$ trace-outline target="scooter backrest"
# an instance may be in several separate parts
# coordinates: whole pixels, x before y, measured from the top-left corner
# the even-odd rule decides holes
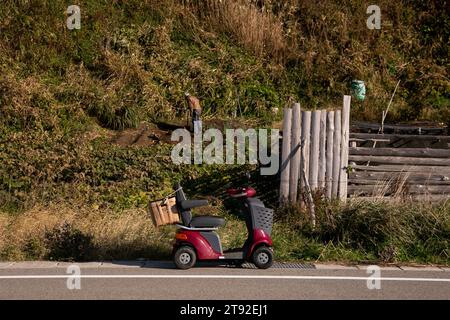
[[[187,200],[183,190],[179,183],[177,183],[173,189],[177,190],[175,194],[177,208],[180,213],[182,221],[184,226],[189,226],[190,223],[192,219],[192,215],[189,209],[184,209],[181,205],[182,202]]]

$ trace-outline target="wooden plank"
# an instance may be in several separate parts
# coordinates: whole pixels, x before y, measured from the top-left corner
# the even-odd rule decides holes
[[[411,157],[434,158],[450,158],[450,149],[444,149],[422,148],[369,148],[355,147],[351,147],[349,151],[350,155],[362,155],[385,156],[396,156],[403,157],[401,156]]]
[[[375,142],[390,142],[390,140],[388,139],[367,139],[353,138],[349,138],[349,142],[350,141],[355,144],[355,145],[351,147],[356,147],[356,143],[357,142],[368,142],[366,141]],[[351,136],[351,133],[350,134]]]
[[[407,179],[416,180],[420,180],[443,181],[450,181],[450,172],[447,174],[436,174],[417,172],[379,172],[355,171],[349,173],[349,179],[357,180],[358,179],[383,180],[402,177],[407,177]]]
[[[450,136],[446,136],[438,135],[440,136],[424,135],[412,135],[390,134],[386,134],[366,133],[350,133],[350,138],[369,139],[389,139],[390,141],[398,139],[428,140],[433,141],[433,140],[437,141],[441,141],[450,142]]]
[[[320,125],[320,143],[319,150],[320,148],[319,157],[319,162],[318,183],[318,187],[324,190],[325,190],[325,184],[326,162],[326,143],[327,129],[326,131],[327,125],[326,127],[327,121],[327,114],[326,110],[322,110],[321,112]]]
[[[325,175],[326,185],[326,197],[331,200],[332,194],[332,185],[333,169],[333,165],[334,161],[333,160],[334,126],[334,111],[327,111],[327,126],[326,149],[326,171]]]
[[[406,193],[411,194],[427,194],[425,193],[434,194],[445,194],[450,198],[450,185],[408,185],[404,187]],[[393,188],[382,183],[378,185],[348,185],[348,194],[379,194],[384,190],[386,195],[391,194],[395,191],[396,188]]]
[[[347,182],[348,176],[347,172],[349,152],[348,150],[349,146],[349,132],[350,114],[350,110],[351,96],[344,95],[343,100],[342,118],[341,139],[341,145],[340,168],[340,173],[339,182],[338,195],[342,202],[346,200],[347,194]]]
[[[316,190],[318,185],[319,156],[320,148],[319,150],[320,142],[320,127],[321,111],[317,110],[312,112],[311,123],[311,137],[310,150],[309,173],[309,183],[311,190]]]
[[[337,197],[338,195],[339,184],[340,168],[341,161],[340,159],[341,153],[340,151],[342,134],[341,136],[341,111],[336,109],[335,113],[334,124],[335,129],[334,131],[333,152],[333,156],[332,191],[332,197]]]
[[[397,197],[391,197],[387,196],[385,197],[374,196],[376,197],[366,196],[350,196],[350,201],[388,201],[386,202],[394,201],[396,202],[401,201],[419,201],[440,202],[449,201],[450,199],[448,195],[425,194],[414,194],[412,195],[402,195],[401,198]]]
[[[408,177],[390,177],[392,178],[385,177],[387,178],[377,180],[375,179],[350,178],[348,181],[349,184],[368,185],[377,185],[385,183],[394,184],[400,181],[405,181],[405,184],[433,185],[450,185],[450,180],[439,180],[415,179],[411,179]]]
[[[301,154],[300,135],[301,131],[300,104],[296,103],[293,105],[292,118],[292,124],[291,128],[292,132],[291,145],[291,151],[292,157],[290,165],[289,199],[291,203],[296,203],[297,199],[299,172],[300,160]]]
[[[311,116],[311,112],[309,111],[302,111],[302,127],[301,138],[302,144],[304,151],[304,161],[301,161],[300,168],[300,170],[304,171],[307,178],[308,176],[309,178],[309,165],[310,143],[310,138]],[[303,192],[303,185],[301,182],[301,188],[300,192]]]
[[[421,193],[440,194],[447,194],[450,198],[450,186],[448,185],[424,185],[417,184],[413,185],[409,185],[407,186],[408,192],[413,193]]]
[[[444,127],[431,127],[425,126],[409,125],[411,126],[405,125],[384,125],[384,131],[392,131],[397,132],[399,131],[412,132],[414,131],[418,133],[421,132],[422,134],[429,133],[427,134],[434,133],[440,134],[439,133],[445,132],[446,128]],[[361,129],[367,129],[377,131],[380,129],[380,124],[371,123],[358,121],[354,121],[352,124],[352,128]]]
[[[435,173],[439,173],[446,174],[450,171],[450,167],[442,166],[432,166],[398,165],[380,165],[376,166],[354,165],[352,163],[351,168],[358,171],[362,171],[393,172],[412,172]]]
[[[396,164],[417,165],[421,165],[442,166],[450,166],[450,158],[446,159],[442,158],[425,158],[405,157],[383,156],[358,155],[350,155],[349,160],[357,162],[365,162],[370,161],[371,164]]]
[[[280,203],[286,203],[289,198],[289,183],[290,167],[290,163],[292,158],[291,151],[291,135],[292,113],[292,108],[285,108],[283,112],[283,132],[282,149],[282,153],[280,171],[280,186],[279,199]]]

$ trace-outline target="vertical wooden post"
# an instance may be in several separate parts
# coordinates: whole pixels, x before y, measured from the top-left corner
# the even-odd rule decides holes
[[[332,186],[332,197],[337,197],[338,195],[339,180],[340,172],[340,158],[341,136],[341,111],[336,109],[335,113],[334,124],[335,128],[334,132],[333,151],[333,163]]]
[[[320,127],[321,111],[317,110],[312,112],[311,123],[311,129],[310,158],[309,169],[310,167],[309,174],[309,184],[312,191],[316,190],[318,185],[319,156],[320,136]]]
[[[289,196],[289,180],[291,156],[291,135],[292,113],[292,109],[286,107],[283,112],[283,127],[282,150],[282,154],[280,170],[280,187],[279,200],[281,204],[287,203]]]
[[[311,111],[303,111],[302,114],[301,142],[304,150],[304,158],[300,165],[300,170],[305,172],[305,176],[309,178],[309,169],[310,139]],[[304,191],[303,190],[303,185],[304,184],[300,183],[300,192]]]
[[[343,101],[342,118],[342,131],[341,146],[340,167],[339,190],[339,198],[343,201],[345,201],[347,197],[347,189],[348,175],[347,171],[348,163],[349,139],[349,130],[350,112],[350,108],[351,96],[344,95]]]
[[[301,152],[301,143],[300,139],[301,129],[301,117],[300,104],[296,102],[293,106],[292,127],[291,150],[290,172],[289,185],[289,199],[291,203],[296,203],[297,199],[298,185],[299,172]]]
[[[313,228],[315,228],[316,224],[315,208],[314,199],[313,200],[311,189],[308,180],[308,178],[305,171],[306,167],[303,166],[301,169],[300,175],[302,183],[304,187],[305,199],[308,205],[310,213],[310,220]],[[303,163],[306,161],[305,154],[305,150],[306,149],[302,148],[301,153],[301,160]]]
[[[326,161],[326,134],[327,136],[326,127],[326,120],[327,114],[326,110],[322,110],[321,112],[320,123],[320,128],[319,151],[319,162],[318,183],[318,187],[324,190],[325,188],[325,183]]]
[[[335,115],[334,111],[327,111],[327,121],[326,156],[326,195],[328,199],[331,199],[332,195],[333,168],[333,164],[334,162],[333,158],[334,140],[334,115]]]

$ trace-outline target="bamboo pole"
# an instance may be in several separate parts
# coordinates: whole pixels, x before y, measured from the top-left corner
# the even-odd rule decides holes
[[[320,128],[319,151],[320,149],[319,156],[319,162],[318,183],[318,187],[324,190],[325,188],[325,183],[326,161],[326,137],[327,133],[326,128],[326,120],[327,114],[326,110],[322,110],[321,112],[320,123]]]
[[[335,111],[327,111],[327,121],[326,154],[326,171],[325,175],[326,183],[326,195],[329,200],[332,196],[333,166],[334,160],[333,162],[334,140],[334,121]]]
[[[337,197],[338,195],[339,184],[340,168],[340,160],[341,134],[341,113],[340,109],[335,111],[334,126],[335,126],[333,146],[333,162],[332,185],[332,197]]]
[[[282,204],[287,202],[289,197],[289,177],[290,173],[291,151],[291,135],[292,113],[292,109],[286,107],[283,112],[283,124],[282,155],[280,171],[280,189],[279,200]]]
[[[301,153],[300,137],[301,131],[301,112],[299,103],[295,103],[293,106],[292,117],[292,130],[291,147],[291,151],[292,157],[290,162],[289,195],[289,201],[292,203],[296,203],[297,199],[298,185],[299,172]]]
[[[311,138],[310,149],[309,174],[309,184],[312,191],[316,190],[318,185],[319,156],[320,148],[319,150],[320,144],[320,129],[321,111],[317,110],[312,112],[311,123],[311,133],[310,140]]]
[[[343,102],[342,116],[341,141],[341,153],[339,185],[339,189],[338,194],[341,201],[345,201],[347,197],[347,185],[348,175],[347,171],[348,163],[349,135],[350,109],[351,97],[352,96],[344,95]]]
[[[381,135],[384,131],[384,122],[388,112],[391,104],[395,95],[395,94],[400,83],[400,80],[398,80],[398,81],[395,88],[388,105],[386,111],[383,110],[382,113],[382,118],[380,131]]]

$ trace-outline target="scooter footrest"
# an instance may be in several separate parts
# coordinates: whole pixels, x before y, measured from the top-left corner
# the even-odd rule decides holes
[[[240,260],[244,259],[244,256],[243,251],[235,251],[233,252],[224,252],[223,256],[224,254],[225,259],[233,259]]]

